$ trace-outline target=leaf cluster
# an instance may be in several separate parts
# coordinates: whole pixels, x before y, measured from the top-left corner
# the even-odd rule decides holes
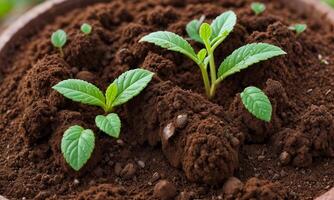
[[[256,63],[278,56],[286,54],[282,49],[274,45],[263,43],[256,43],[248,44],[237,49],[230,55],[225,58],[220,64],[217,71],[214,52],[219,45],[226,39],[233,30],[237,20],[236,14],[232,11],[228,11],[223,13],[213,20],[211,24],[204,22],[204,16],[199,20],[194,20],[188,23],[186,27],[186,31],[191,39],[200,43],[205,47],[196,53],[195,51],[188,41],[184,39],[180,36],[174,33],[166,31],[160,31],[151,33],[143,37],[139,42],[145,42],[152,43],[163,48],[183,54],[194,61],[199,67],[201,71],[205,89],[208,98],[212,98],[215,96],[216,90],[219,84],[228,77],[247,68]],[[257,98],[251,98],[247,98],[247,101],[243,101],[246,108],[256,117],[262,120],[269,121],[271,120],[267,117],[272,113],[264,106],[268,104],[262,104],[258,103],[257,99],[258,98],[265,99],[267,98],[263,92],[256,93]],[[243,94],[247,94],[247,89]],[[261,109],[261,113],[257,111]]]
[[[74,79],[70,79],[62,81],[52,87],[57,91],[67,98],[77,102],[89,105],[101,107],[107,115],[100,115],[96,116],[95,121],[97,127],[106,134],[115,138],[119,138],[121,127],[121,122],[119,116],[115,113],[111,113],[115,107],[119,106],[127,102],[140,93],[147,85],[151,80],[153,76],[152,72],[142,69],[134,69],[136,70],[131,70],[124,73],[116,79],[113,83],[109,85],[104,94],[99,88],[92,84],[82,80]],[[69,128],[65,133],[62,140],[61,148],[65,159],[73,169],[80,170],[89,159],[94,148],[94,143],[95,137],[93,131],[89,129],[85,129],[77,125],[76,125]]]

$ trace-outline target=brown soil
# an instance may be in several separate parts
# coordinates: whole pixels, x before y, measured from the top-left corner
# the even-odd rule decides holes
[[[311,199],[334,186],[334,69],[334,28],[321,21],[298,15],[278,1],[264,1],[268,8],[262,16],[254,16],[249,7],[252,0],[219,0],[211,2],[207,0],[114,0],[110,3],[99,4],[80,10],[71,11],[23,40],[0,63],[3,79],[0,86],[0,129],[1,133],[0,148],[0,194],[12,199],[160,199],[175,198],[181,200],[198,199]],[[185,57],[149,44],[141,44],[137,41],[144,35],[157,30],[169,30],[185,36],[185,25],[190,20],[205,15],[210,20],[228,9],[234,10],[238,16],[238,25],[216,54],[219,61],[238,47],[250,42],[266,42],[277,45],[284,49],[288,54],[256,65],[226,80],[219,89],[217,97],[211,102],[203,95],[202,82],[198,67]],[[51,89],[54,84],[68,78],[78,78],[92,82],[103,88],[125,70],[141,67],[155,72],[156,76],[143,93],[126,105],[115,111],[120,114],[123,124],[121,139],[116,141],[98,131],[94,125],[94,117],[102,112],[97,108],[83,105],[69,101]],[[65,163],[60,151],[60,140],[65,129],[75,124],[94,129],[97,138],[95,150],[87,165],[78,174],[71,170]],[[251,84],[262,88],[270,98],[273,105],[273,118],[270,124],[254,119],[243,107],[238,93]],[[52,32],[63,27],[69,34],[69,41],[64,50],[66,58],[61,58],[51,44],[49,39]],[[309,25],[309,29],[298,37],[288,29],[289,24],[303,21]],[[91,36],[83,36],[78,29],[83,22],[88,22],[95,27]]]

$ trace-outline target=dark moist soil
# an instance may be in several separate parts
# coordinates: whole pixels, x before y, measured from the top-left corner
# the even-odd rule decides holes
[[[0,129],[1,133],[0,148],[0,194],[10,199],[157,199],[175,198],[179,200],[206,199],[312,199],[334,186],[334,56],[334,42],[333,27],[324,22],[302,15],[298,15],[279,1],[265,1],[267,8],[264,14],[256,17],[250,10],[250,0],[150,0],[114,0],[110,3],[99,4],[83,9],[71,11],[58,18],[54,22],[21,41],[5,59],[0,61],[3,78],[0,87]],[[186,36],[185,26],[190,20],[205,15],[209,21],[230,8],[238,14],[238,23],[234,31],[217,51],[217,61],[221,60],[235,49],[245,44],[255,42],[265,42],[278,45],[289,54],[256,65],[224,81],[217,93],[217,97],[210,103],[203,94],[203,85],[198,67],[188,59],[180,55],[149,44],[137,43],[141,37],[153,31],[166,30]],[[98,131],[94,124],[94,116],[103,113],[100,109],[75,103],[64,98],[50,88],[60,81],[69,78],[76,78],[89,81],[104,89],[123,71],[140,67],[153,71],[157,74],[145,91],[125,106],[119,108],[115,111],[120,114],[123,123],[121,138],[117,141]],[[95,152],[85,168],[78,173],[73,172],[65,163],[60,151],[60,140],[65,129],[76,124],[93,129],[97,137]],[[242,106],[239,94],[244,88],[251,85],[262,88],[270,98],[274,108],[272,123],[264,123],[251,116]],[[52,32],[61,27],[69,33],[69,41],[64,49],[65,57],[61,58],[57,50],[52,47],[49,39]],[[310,28],[298,37],[288,29],[289,24],[305,22]],[[94,29],[91,35],[85,36],[78,30],[83,21],[92,24]],[[197,50],[202,46],[193,43]]]

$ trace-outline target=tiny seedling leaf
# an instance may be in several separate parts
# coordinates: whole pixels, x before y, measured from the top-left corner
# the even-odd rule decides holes
[[[84,34],[89,35],[90,34],[92,30],[92,26],[86,23],[84,23],[83,25],[82,23],[81,30]]]
[[[226,38],[233,30],[237,20],[237,18],[236,14],[232,11],[228,11],[223,13],[215,19],[213,21],[211,25],[213,32],[212,37],[211,35],[212,43],[213,44],[219,40],[220,40],[225,37]]]
[[[186,31],[188,35],[191,39],[200,43],[203,43],[202,39],[200,38],[199,31],[200,27],[203,22],[205,18],[205,16],[202,16],[200,20],[198,20],[196,19],[189,22],[186,27]]]
[[[263,91],[258,88],[251,86],[252,87],[247,87],[240,95],[243,103],[246,109],[257,118],[264,121],[269,122],[271,121],[272,113],[272,106],[270,101]]]
[[[198,58],[200,62],[203,62],[205,59],[207,55],[207,50],[205,49],[203,49],[199,51],[197,55]]]
[[[307,29],[307,25],[305,24],[296,24],[294,25],[289,27],[289,29],[294,31],[298,34],[296,35],[299,35]]]
[[[210,25],[206,23],[204,23],[200,26],[200,30],[199,31],[201,39],[205,42],[203,43],[209,43],[211,35],[212,35],[212,29]]]
[[[282,49],[276,46],[270,44],[264,43],[254,43],[243,46],[236,50],[229,56],[223,61],[218,70],[218,78],[221,80],[235,73],[239,72],[244,69],[254,64],[268,59],[277,56],[287,54]]]
[[[113,102],[112,106],[114,107],[125,103],[131,99],[139,94],[148,84],[152,79],[154,73],[151,72],[147,70],[141,69],[133,69],[135,70],[131,70],[124,73],[118,78],[113,82],[117,84],[117,96]]]
[[[117,85],[114,81],[114,83],[110,84],[107,89],[106,92],[105,97],[106,95],[106,102],[107,108],[108,110],[112,108],[112,104],[115,99],[116,98],[118,89],[117,90]]]
[[[67,35],[65,31],[61,30],[57,30],[57,31],[53,33],[51,37],[51,41],[54,46],[58,48],[61,48],[66,44],[67,40]]]
[[[53,86],[53,90],[54,89],[66,97],[74,101],[79,102],[90,105],[99,106],[103,108],[105,108],[105,98],[102,92],[97,87],[92,84],[82,80],[74,79],[70,79],[59,82],[57,85]]]
[[[252,2],[251,7],[252,11],[257,15],[258,15],[264,12],[266,8],[265,4],[257,2],[253,3]]]
[[[194,50],[188,42],[180,36],[174,33],[165,31],[157,31],[159,32],[154,32],[147,35],[143,37],[140,41],[141,42],[147,42],[152,43],[163,48],[164,48],[181,53],[187,56],[196,62],[198,62],[197,57]]]
[[[106,116],[100,115],[99,115],[95,117],[96,126],[102,131],[111,136],[115,138],[119,138],[121,126],[121,122],[120,119],[117,114],[113,113],[110,114]]]
[[[92,153],[94,149],[95,143],[95,137],[93,131],[89,129],[85,129],[77,125],[75,125],[66,130],[63,136],[61,143],[61,150],[66,161],[74,170],[78,171],[84,166],[91,156]]]

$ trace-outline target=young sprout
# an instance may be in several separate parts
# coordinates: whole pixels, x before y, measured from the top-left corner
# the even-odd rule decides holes
[[[253,12],[257,15],[259,15],[264,12],[266,8],[265,4],[257,2],[255,2],[251,4],[251,8]]]
[[[104,111],[106,115],[99,115],[95,117],[95,124],[101,131],[114,138],[119,138],[121,127],[121,122],[119,116],[115,113],[111,113],[115,107],[119,106],[127,102],[140,93],[148,84],[151,80],[154,74],[152,72],[142,69],[134,69],[136,70],[131,70],[124,73],[113,82],[106,90],[105,94],[96,86],[83,80],[73,79],[64,80],[53,86],[53,89],[57,91],[66,97],[74,101],[89,105],[101,107]],[[61,143],[61,150],[66,161],[74,170],[79,171],[84,166],[91,156],[94,149],[95,141],[95,136],[92,130],[84,128],[75,124],[65,131]]]
[[[299,35],[307,29],[307,25],[305,24],[297,24],[290,26],[289,29],[296,32],[297,34],[298,35]]]
[[[65,31],[61,30],[57,30],[57,31],[53,33],[51,37],[51,41],[54,47],[58,48],[62,57],[64,57],[63,49],[62,49],[65,44],[66,44],[67,40],[67,35]]]
[[[180,36],[174,33],[165,31],[160,31],[151,33],[143,37],[139,42],[149,42],[164,48],[181,53],[194,61],[199,66],[202,76],[206,93],[206,94],[210,100],[215,96],[217,88],[223,80],[232,75],[243,70],[256,63],[278,56],[286,54],[281,48],[267,43],[254,43],[243,46],[236,50],[223,61],[219,66],[217,71],[214,53],[216,49],[228,36],[233,31],[237,18],[233,11],[227,11],[219,16],[210,24],[206,23],[202,23],[198,26],[199,21],[192,21],[187,25],[188,33],[190,38],[203,44],[205,48],[202,49],[197,53],[187,41]],[[261,113],[254,116],[265,121],[271,121],[271,112],[270,114],[270,118],[268,118],[268,103],[263,101],[265,94],[262,92],[257,92],[255,98],[251,95],[246,95],[247,100],[242,101],[251,113]],[[197,28],[197,32],[193,30]]]
[[[83,25],[82,23],[81,30],[85,35],[89,35],[90,34],[92,30],[92,26],[87,23],[84,23]]]

